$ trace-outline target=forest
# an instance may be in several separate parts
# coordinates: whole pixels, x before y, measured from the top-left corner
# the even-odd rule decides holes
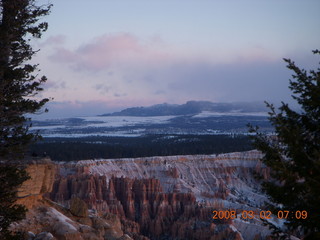
[[[249,136],[243,135],[146,135],[139,137],[104,137],[94,136],[82,138],[46,138],[30,146],[29,153],[34,156],[48,156],[54,161],[68,161],[103,158],[129,158],[155,156],[182,155],[205,154],[214,154],[239,151],[246,151],[252,149],[251,140]]]

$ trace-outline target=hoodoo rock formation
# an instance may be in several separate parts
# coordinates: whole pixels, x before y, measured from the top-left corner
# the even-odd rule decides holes
[[[89,208],[94,209],[99,212],[110,213],[120,217],[125,232],[145,235],[153,239],[162,237],[166,235],[181,239],[186,239],[190,238],[197,239],[208,239],[208,236],[215,236],[215,225],[211,220],[211,215],[212,208],[207,206],[199,206],[193,193],[164,193],[158,179],[133,179],[125,177],[112,177],[109,181],[107,187],[105,184],[106,180],[106,176],[90,176],[86,175],[74,176],[73,175],[56,181],[54,188],[51,194],[51,198],[55,201],[68,205],[70,199],[75,196],[80,198],[88,203]],[[220,224],[224,223],[221,219]]]
[[[264,195],[260,193],[260,184],[252,175],[258,173],[268,180],[269,176],[269,169],[264,166],[259,159],[261,158],[261,153],[257,151],[251,151],[247,152],[215,155],[175,156],[154,157],[127,159],[89,160],[60,164],[61,186],[58,194],[63,195],[71,193],[65,193],[67,185],[62,182],[67,180],[68,176],[80,176],[84,175],[88,177],[96,175],[105,177],[105,180],[100,179],[103,183],[97,184],[98,189],[106,187],[100,184],[106,184],[113,176],[118,178],[125,177],[132,179],[157,179],[160,183],[163,192],[168,193],[172,192],[187,193],[193,193],[198,201],[205,202],[211,202],[221,198],[229,201],[222,201],[226,204],[232,204],[229,202],[239,202],[251,199],[253,205],[260,205],[267,199]],[[88,185],[82,187],[81,192],[88,192],[84,188],[90,186],[90,182]]]
[[[267,227],[263,226],[259,216],[249,220],[240,218],[242,210],[259,212],[267,199],[265,195],[261,193],[260,184],[253,174],[259,174],[265,179],[269,178],[269,170],[260,161],[261,153],[257,151],[212,155],[180,156],[153,157],[129,159],[89,160],[59,164],[59,175],[54,184],[50,199],[68,207],[72,198],[76,197],[85,201],[89,208],[100,214],[104,213],[113,214],[120,218],[123,231],[132,237],[138,239],[143,236],[154,239],[263,239],[270,233]],[[219,218],[213,219],[213,210],[224,210],[233,209],[237,211],[236,219]]]
[[[55,179],[60,176],[57,171],[58,165],[48,159],[32,158],[23,162],[26,166],[26,170],[30,177],[18,190],[18,199],[17,203],[25,205],[28,209],[26,219],[11,225],[11,230],[25,233],[25,239],[30,240],[77,240],[94,239],[98,240],[111,239],[128,240],[132,239],[121,230],[121,224],[120,220],[116,215],[108,214],[103,214],[99,216],[96,214],[78,214],[88,210],[86,206],[84,209],[79,209],[79,201],[77,204],[77,211],[72,211],[73,209],[63,207],[52,201],[47,198],[53,189]],[[81,202],[83,200],[77,199]]]
[[[242,216],[243,211],[253,211],[257,213],[265,209],[264,204],[268,199],[261,191],[260,182],[253,176],[258,174],[267,180],[270,176],[269,170],[260,161],[261,153],[256,151],[214,155],[174,156],[138,158],[87,160],[65,163],[35,162],[27,168],[32,178],[22,186],[19,193],[21,203],[25,204],[30,208],[27,219],[14,225],[14,230],[34,233],[29,233],[29,239],[56,239],[60,240],[73,239],[135,239],[139,240],[158,239],[240,240],[266,239],[270,232],[258,215],[251,219],[247,219]],[[230,211],[234,209],[233,219],[220,215],[214,215],[214,211]],[[271,220],[277,225],[276,218]]]

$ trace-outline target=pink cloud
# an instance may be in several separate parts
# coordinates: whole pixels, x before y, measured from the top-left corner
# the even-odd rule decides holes
[[[77,56],[78,55],[73,52],[64,48],[56,48],[55,52],[56,51],[54,55],[49,56],[49,59],[58,62],[69,63],[76,62],[78,60]]]
[[[162,68],[168,69],[177,64],[190,65],[202,63],[215,65],[221,61],[226,63],[241,62],[255,62],[261,60],[270,60],[269,55],[262,49],[251,49],[244,54],[241,52],[234,52],[232,57],[220,60],[219,54],[216,56],[210,52],[198,54],[192,51],[175,48],[172,51],[172,46],[168,46],[160,37],[156,36],[144,41],[132,34],[126,33],[120,33],[116,34],[107,34],[97,37],[73,50],[61,47],[55,49],[55,53],[49,57],[51,60],[69,65],[74,71],[81,71],[96,72],[109,70],[120,69],[132,78],[136,74],[141,74],[141,72],[158,71]]]
[[[68,73],[69,78],[62,76],[73,89],[59,92],[62,99],[71,99],[102,100],[97,105],[93,102],[91,106],[80,104],[77,108],[71,104],[65,104],[71,109],[86,112],[92,111],[97,112],[101,107],[104,99],[108,99],[107,106],[113,108],[147,105],[164,102],[177,103],[192,99],[234,101],[238,99],[247,100],[254,99],[263,100],[270,96],[281,95],[283,92],[276,93],[275,84],[279,87],[279,79],[286,79],[280,61],[272,61],[263,49],[248,49],[245,55],[241,51],[233,53],[233,57],[220,60],[219,55],[211,52],[197,52],[193,49],[184,49],[167,45],[159,38],[152,38],[143,41],[132,34],[124,33],[120,34],[107,34],[96,38],[74,49],[62,48],[56,48],[51,60],[63,64],[80,73],[80,77]],[[276,88],[277,89],[287,89],[287,85]]]
[[[156,46],[159,40],[143,44],[138,38],[131,34],[125,33],[114,35],[107,34],[96,38],[91,42],[81,46],[74,51],[63,48],[58,48],[54,54],[50,58],[51,60],[69,63],[75,70],[99,71],[108,69],[115,66],[130,66],[140,64],[145,64],[162,60],[167,58],[168,54],[162,51],[156,50]]]
[[[78,49],[78,52],[84,54],[101,54],[101,51],[105,53],[115,54],[123,52],[138,52],[142,50],[142,47],[136,37],[130,34],[126,33],[122,34],[116,35],[106,35],[99,37],[98,37],[91,43],[83,46]]]

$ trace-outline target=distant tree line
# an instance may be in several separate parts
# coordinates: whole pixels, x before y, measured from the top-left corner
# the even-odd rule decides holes
[[[141,137],[105,137],[69,138],[52,138],[36,143],[30,147],[30,153],[36,156],[48,156],[55,161],[68,161],[89,159],[98,158],[129,158],[155,156],[178,155],[209,154],[252,150],[251,140],[249,137],[241,135],[232,136],[228,135],[178,135],[174,136],[160,135],[150,135]]]

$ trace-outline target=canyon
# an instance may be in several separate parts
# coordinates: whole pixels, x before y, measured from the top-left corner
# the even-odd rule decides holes
[[[29,204],[29,217],[21,223],[17,223],[14,228],[39,234],[44,230],[52,235],[53,239],[185,239],[210,239],[214,240],[223,239],[267,239],[271,233],[267,226],[263,225],[259,212],[268,210],[265,205],[268,200],[261,190],[260,180],[254,176],[258,175],[263,179],[270,179],[270,170],[260,162],[262,155],[259,151],[253,151],[229,153],[216,155],[198,155],[111,159],[95,159],[72,162],[46,163],[52,171],[43,169],[37,173],[33,172],[31,181],[44,182],[38,186],[38,197],[33,193],[33,198],[37,198],[38,204]],[[233,220],[225,216],[214,216],[213,211],[222,212],[234,211]],[[244,211],[252,211],[257,214],[251,219],[242,216]],[[283,224],[273,217],[272,222],[279,225]],[[30,184],[24,187],[24,193],[28,187],[32,189]],[[32,195],[20,199],[26,199]],[[50,222],[50,218],[56,219]]]

